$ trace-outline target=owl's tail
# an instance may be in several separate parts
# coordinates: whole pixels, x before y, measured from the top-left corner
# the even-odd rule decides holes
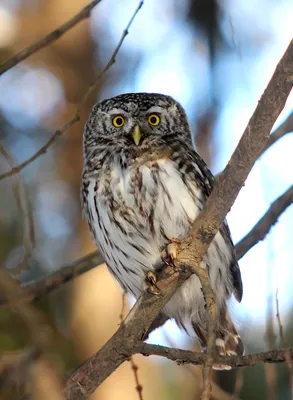
[[[217,354],[223,356],[240,355],[244,355],[244,346],[242,341],[232,321],[228,311],[225,306],[220,313],[218,317],[218,327],[216,333],[216,350]],[[207,339],[207,329],[197,322],[193,323],[192,321],[192,326],[200,341],[202,351],[206,351]],[[222,365],[218,364],[213,366],[213,369],[220,370],[228,370],[232,368],[227,365]]]

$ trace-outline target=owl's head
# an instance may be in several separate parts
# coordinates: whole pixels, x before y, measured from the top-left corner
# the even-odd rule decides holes
[[[144,151],[157,146],[162,146],[180,138],[186,140],[191,141],[190,129],[188,123],[186,115],[181,105],[172,98],[161,94],[137,93],[129,93],[120,95],[103,101],[95,105],[90,115],[85,128],[84,139],[84,147],[86,152],[96,146],[109,146],[114,145],[122,150]]]

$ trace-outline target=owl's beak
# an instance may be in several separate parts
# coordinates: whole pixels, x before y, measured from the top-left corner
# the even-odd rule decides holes
[[[142,135],[141,134],[140,126],[138,125],[136,125],[133,130],[132,135],[134,141],[137,146],[139,145],[141,138]]]

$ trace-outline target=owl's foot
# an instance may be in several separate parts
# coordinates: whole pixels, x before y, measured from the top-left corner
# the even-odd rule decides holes
[[[160,288],[157,286],[156,281],[157,283],[157,278],[153,271],[148,271],[146,275],[145,282],[146,286],[146,290],[150,293],[155,295],[159,295],[161,292]]]
[[[170,239],[169,239],[171,243],[169,243],[164,251],[163,251],[161,256],[164,263],[173,267],[176,268],[175,263],[175,261],[177,257],[177,253],[178,245],[182,244],[181,243],[179,240],[172,238]]]

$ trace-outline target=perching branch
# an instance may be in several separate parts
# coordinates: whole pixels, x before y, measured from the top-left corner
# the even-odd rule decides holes
[[[19,63],[38,51],[43,48],[49,45],[53,42],[58,39],[76,25],[83,20],[89,18],[92,10],[102,0],[93,0],[77,14],[62,25],[41,39],[32,44],[21,51],[5,62],[0,68],[0,75],[1,75]]]
[[[73,125],[80,120],[80,114],[81,110],[89,96],[96,87],[100,80],[116,61],[116,57],[128,33],[130,27],[143,4],[143,0],[142,0],[137,7],[132,16],[121,36],[120,40],[110,58],[107,64],[100,74],[96,78],[94,82],[89,86],[77,108],[74,116],[52,135],[45,145],[40,148],[35,154],[20,164],[6,172],[0,175],[0,180],[4,179],[17,173],[18,173],[42,155],[46,153],[47,151],[56,140]]]
[[[148,344],[142,342],[135,347],[132,354],[141,354],[145,356],[149,356],[154,355],[164,357],[176,362],[178,365],[184,364],[203,365],[207,354],[192,351],[166,347],[157,345]],[[274,350],[243,356],[217,356],[215,359],[215,363],[223,365],[228,365],[234,368],[253,366],[268,363],[286,363],[286,355],[293,356],[293,348],[287,348],[285,349]]]
[[[190,266],[193,272],[197,274],[201,281],[209,315],[209,331],[208,350],[206,358],[201,360],[205,365],[203,399],[210,399],[210,373],[211,365],[214,361],[212,338],[216,335],[213,330],[213,294],[206,276],[202,274],[199,265],[211,242],[218,231],[225,217],[237,196],[256,160],[267,145],[272,127],[283,108],[292,88],[293,64],[293,39],[278,65],[264,93],[261,98],[237,147],[224,171],[220,176],[200,215],[193,224],[190,235],[182,243],[178,249],[178,256],[176,263],[179,268],[170,276],[158,282],[162,294],[156,297],[143,293],[121,327],[98,352],[74,371],[65,384],[64,392],[67,399],[86,399],[103,380],[113,372],[122,362],[130,357],[133,349],[138,343],[152,322],[177,289],[191,273],[187,267],[184,271],[184,266]],[[246,358],[238,356],[235,361],[235,366],[239,366],[238,361]],[[226,360],[219,357],[218,362],[225,364]]]
[[[270,230],[277,221],[280,216],[293,202],[293,184],[287,191],[273,202],[268,210],[264,215],[252,229],[236,246],[236,252],[238,260],[242,258],[246,253],[249,250],[254,246],[260,241],[264,239]]]

